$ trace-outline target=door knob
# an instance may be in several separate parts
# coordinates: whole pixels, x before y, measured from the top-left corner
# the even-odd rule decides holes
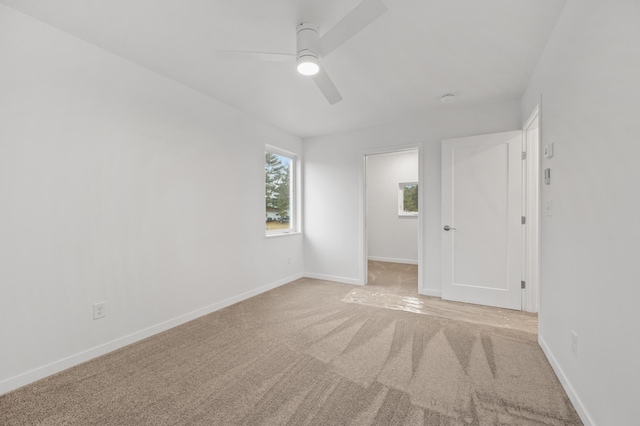
[[[443,229],[446,231],[453,230],[454,230],[457,228],[453,228],[448,225],[445,225]]]

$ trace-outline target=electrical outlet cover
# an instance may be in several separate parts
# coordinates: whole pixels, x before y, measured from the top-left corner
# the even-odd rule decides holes
[[[94,303],[93,308],[93,319],[95,320],[103,318],[106,316],[106,302],[97,302],[99,303]]]

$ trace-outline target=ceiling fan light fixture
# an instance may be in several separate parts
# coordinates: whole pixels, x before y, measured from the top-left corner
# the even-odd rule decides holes
[[[297,69],[300,74],[307,76],[312,76],[318,73],[320,69],[319,61],[318,61],[317,57],[310,55],[306,55],[304,56],[300,56],[297,61]]]
[[[297,69],[300,74],[307,76],[312,76],[316,74],[320,71],[320,62],[319,62],[317,46],[318,42],[318,28],[316,25],[309,23],[301,23],[297,28]]]

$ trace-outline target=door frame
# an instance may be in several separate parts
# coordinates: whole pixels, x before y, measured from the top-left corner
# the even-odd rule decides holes
[[[523,148],[526,153],[526,160],[523,165],[525,169],[523,182],[524,188],[523,213],[526,217],[526,223],[523,236],[523,279],[526,283],[523,299],[522,310],[530,312],[539,312],[540,308],[540,213],[541,209],[540,198],[541,190],[540,186],[541,148],[541,123],[540,104],[537,104],[523,126]],[[537,135],[530,134],[532,130],[537,130]]]
[[[399,145],[383,147],[367,150],[361,152],[361,161],[359,197],[359,206],[360,224],[359,228],[360,250],[359,258],[360,262],[359,268],[361,285],[366,285],[368,280],[368,252],[367,229],[367,208],[366,185],[366,160],[367,156],[382,154],[396,153],[417,150],[418,154],[418,256],[418,293],[423,294],[423,257],[424,211],[423,159],[423,143],[413,143],[415,144]]]

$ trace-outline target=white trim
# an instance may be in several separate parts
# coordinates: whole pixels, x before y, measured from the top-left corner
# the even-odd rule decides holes
[[[585,426],[595,426],[596,424],[588,412],[584,404],[575,391],[569,380],[562,369],[559,365],[542,336],[538,336],[538,343],[559,380],[567,395],[571,401],[579,416]]]
[[[281,237],[290,236],[301,235],[303,234],[299,231],[279,232],[274,231],[273,233],[266,234],[265,237],[267,239]]]
[[[424,281],[424,243],[423,239],[425,227],[424,222],[427,214],[420,214],[418,222],[418,294],[427,294],[428,290]],[[424,205],[425,201],[424,192],[424,176],[423,145],[421,142],[418,146],[418,212],[424,212]]]
[[[540,116],[540,105],[536,105],[529,117],[525,122],[523,126],[523,130],[531,126],[531,124],[534,120]]]
[[[304,274],[304,278],[308,278],[326,281],[336,282],[341,283],[353,285],[365,285],[358,279],[343,277],[341,277],[328,275],[305,272]]]
[[[358,199],[359,207],[359,221],[358,228],[360,245],[359,250],[358,263],[359,261],[358,269],[360,272],[359,285],[366,285],[368,280],[368,244],[366,224],[367,211],[366,206],[366,162],[367,164],[366,154],[362,154],[361,167],[359,177],[359,195]]]
[[[523,279],[526,283],[526,287],[523,293],[523,299],[522,310],[530,312],[539,312],[540,294],[540,284],[539,280],[540,274],[540,157],[541,144],[540,106],[537,105],[523,127],[523,148],[528,154],[525,162],[524,185],[524,207],[523,214],[527,217],[527,222],[524,228],[523,261]],[[534,137],[529,137],[529,131],[534,131],[538,134]]]
[[[406,259],[387,258],[383,257],[374,257],[370,256],[369,255],[368,260],[373,261],[385,262],[396,263],[405,264],[418,265],[418,260]]]
[[[418,208],[419,212],[423,211],[424,196],[423,167],[423,142],[412,144],[384,147],[361,151],[362,158],[360,174],[359,203],[359,209],[360,219],[359,230],[360,246],[359,255],[360,285],[366,285],[368,277],[368,270],[367,261],[368,257],[366,207],[366,157],[370,155],[390,154],[399,152],[414,151],[418,151]],[[418,224],[418,293],[422,295],[424,290],[423,273],[423,255],[424,215],[418,215],[419,219]]]
[[[170,329],[219,310],[296,280],[302,278],[304,274],[300,273],[240,294],[171,319],[102,344],[39,367],[13,377],[0,381],[0,395],[17,389],[21,387],[108,353]]]

